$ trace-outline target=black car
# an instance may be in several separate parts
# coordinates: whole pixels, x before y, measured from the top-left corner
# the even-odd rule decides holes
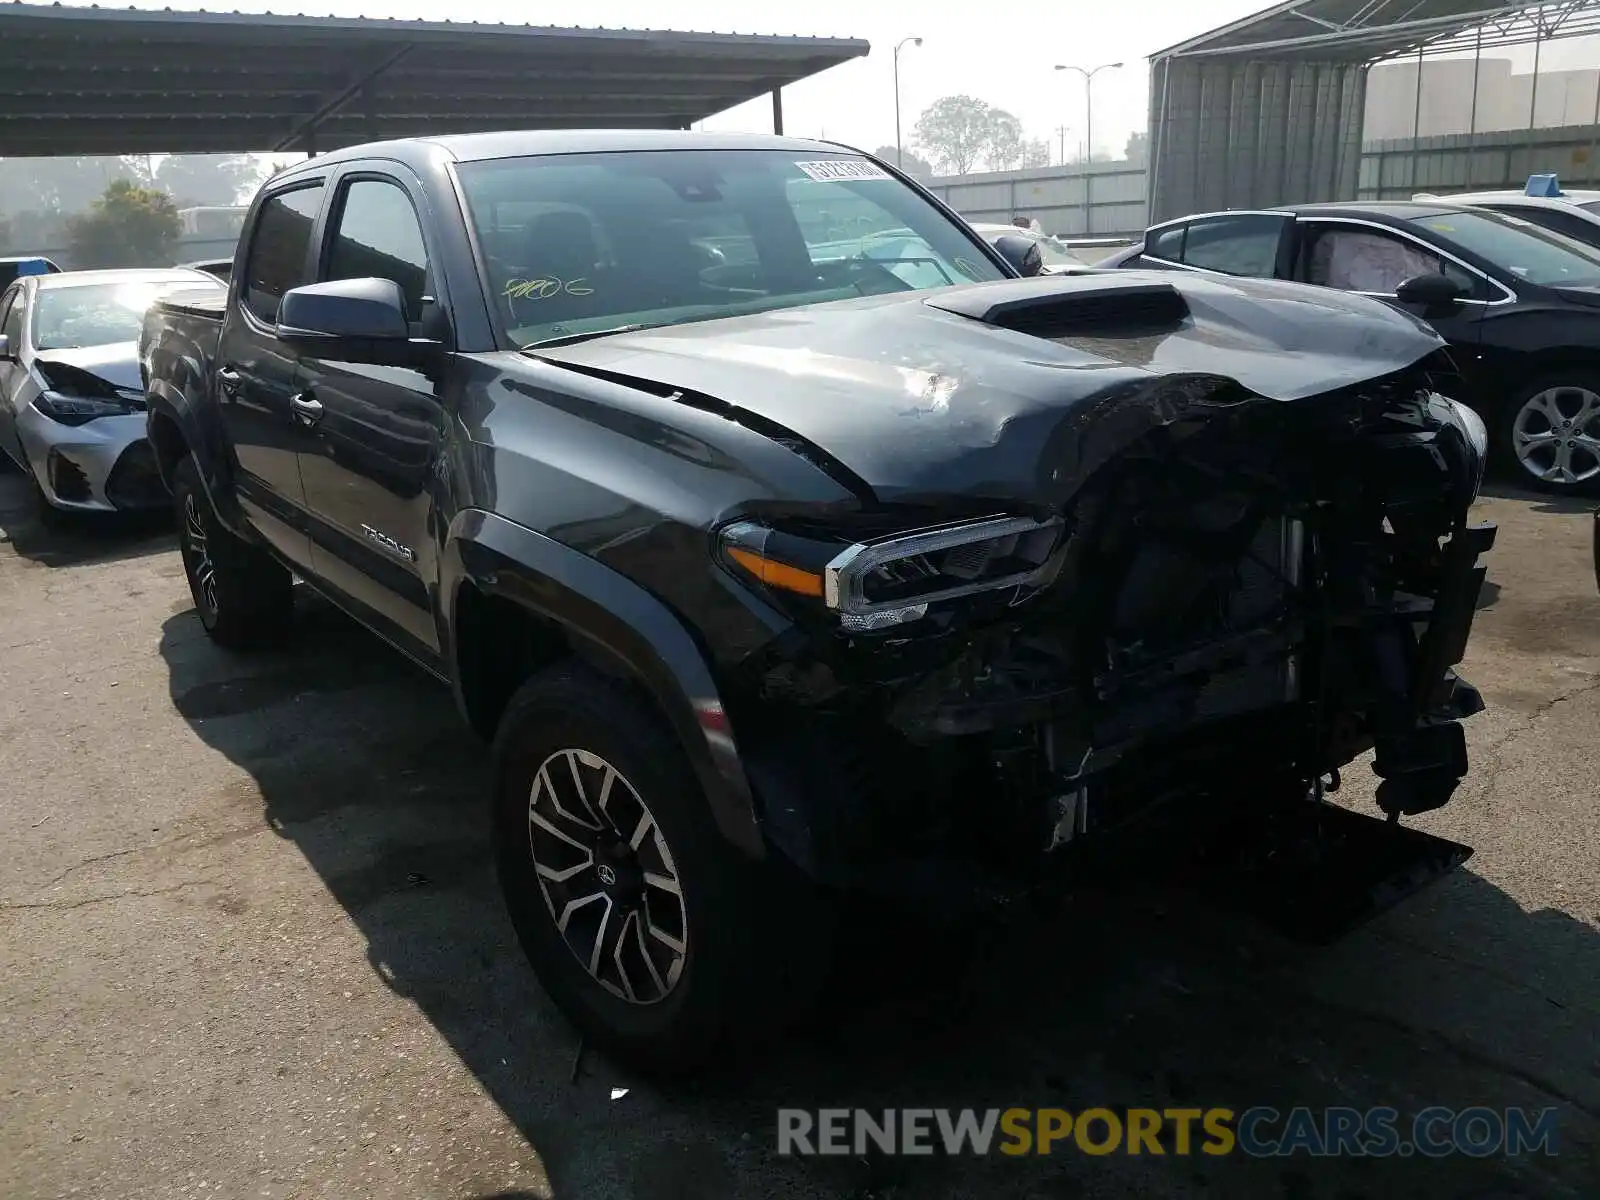
[[[1493,529],[1466,523],[1483,472],[1483,423],[1434,387],[1444,342],[1422,324],[1374,300],[1317,289],[1164,273],[1021,279],[1039,260],[1028,243],[989,245],[928,192],[880,161],[828,142],[641,131],[513,133],[398,141],[320,155],[273,178],[251,206],[225,302],[197,294],[158,302],[144,323],[149,436],[175,499],[183,561],[201,623],[218,644],[261,649],[290,629],[295,574],[450,686],[467,721],[494,745],[493,826],[501,886],[521,943],[551,995],[591,1038],[638,1063],[672,1066],[723,1053],[729,1036],[766,1027],[819,977],[836,896],[851,891],[954,898],[1032,884],[1076,856],[1120,844],[1148,853],[1152,823],[1174,820],[1281,842],[1281,852],[1245,856],[1271,876],[1271,913],[1325,937],[1463,861],[1468,848],[1318,801],[1350,760],[1374,748],[1378,804],[1393,820],[1444,805],[1468,767],[1461,721],[1483,703],[1457,676]]]
[[[1451,393],[1477,410],[1491,429],[1491,444],[1506,467],[1525,482],[1550,491],[1593,491],[1600,487],[1600,251],[1496,211],[1431,202],[1394,202],[1314,205],[1190,216],[1149,228],[1141,244],[1108,259],[1099,266],[1202,270],[1238,276],[1292,280],[1377,296],[1428,321],[1449,342],[1461,379]]]

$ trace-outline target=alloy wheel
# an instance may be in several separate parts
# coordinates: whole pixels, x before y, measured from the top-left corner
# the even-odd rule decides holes
[[[1513,447],[1517,460],[1526,471],[1543,482],[1570,486],[1587,482],[1600,474],[1600,393],[1579,386],[1556,386],[1537,393],[1524,402],[1513,423]]]
[[[200,602],[208,614],[214,614],[218,611],[215,567],[210,555],[208,537],[195,495],[191,492],[184,496],[184,529],[183,544],[191,577],[200,596]]]
[[[528,804],[529,846],[541,892],[558,932],[589,975],[615,996],[635,1004],[655,1004],[670,994],[680,978],[688,951],[688,919],[676,866],[661,828],[633,786],[611,763],[589,751],[567,747],[548,756],[535,773]]]

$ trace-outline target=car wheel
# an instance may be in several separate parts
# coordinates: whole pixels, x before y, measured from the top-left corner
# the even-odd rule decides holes
[[[1505,409],[1500,438],[1501,455],[1519,481],[1547,491],[1585,493],[1600,489],[1600,372],[1563,374],[1539,379],[1522,391]]]
[[[289,624],[293,606],[292,577],[289,571],[260,548],[241,539],[222,525],[202,484],[194,458],[185,455],[174,472],[174,493],[179,531],[180,552],[195,605],[207,634],[218,644],[233,649],[248,649],[271,643],[281,636]]]
[[[765,872],[722,838],[678,742],[652,707],[612,680],[577,665],[562,665],[535,676],[516,693],[502,718],[494,746],[494,837],[499,882],[520,942],[546,992],[585,1037],[623,1062],[646,1071],[679,1071],[703,1065],[711,1053],[752,1028],[745,1018],[762,1007],[746,998],[766,974],[757,932]]]

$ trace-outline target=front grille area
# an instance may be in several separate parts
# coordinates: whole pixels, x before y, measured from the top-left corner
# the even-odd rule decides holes
[[[134,508],[158,506],[167,501],[167,492],[160,478],[154,449],[148,441],[141,440],[129,446],[119,457],[111,472],[106,485],[107,500],[118,508]]]
[[[47,467],[52,489],[59,499],[66,502],[85,502],[91,500],[92,494],[89,479],[79,466],[56,449],[51,449],[48,459]]]

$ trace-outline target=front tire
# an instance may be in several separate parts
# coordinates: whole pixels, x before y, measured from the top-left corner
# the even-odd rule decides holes
[[[494,841],[500,885],[520,942],[547,994],[587,1039],[637,1069],[672,1072],[691,1069],[743,1031],[754,1005],[742,1002],[762,970],[757,934],[760,883],[756,866],[728,844],[716,828],[701,789],[673,735],[652,708],[618,684],[578,665],[561,665],[533,677],[515,694],[502,718],[494,747]]]
[[[1587,494],[1600,490],[1600,372],[1580,369],[1546,376],[1531,383],[1506,404],[1498,430],[1501,461],[1518,482],[1550,493]]]
[[[178,524],[180,552],[195,605],[207,634],[219,645],[236,650],[254,649],[277,641],[287,629],[293,612],[292,574],[262,549],[241,539],[222,524],[204,488],[193,456],[185,456],[175,469],[173,487]]]

